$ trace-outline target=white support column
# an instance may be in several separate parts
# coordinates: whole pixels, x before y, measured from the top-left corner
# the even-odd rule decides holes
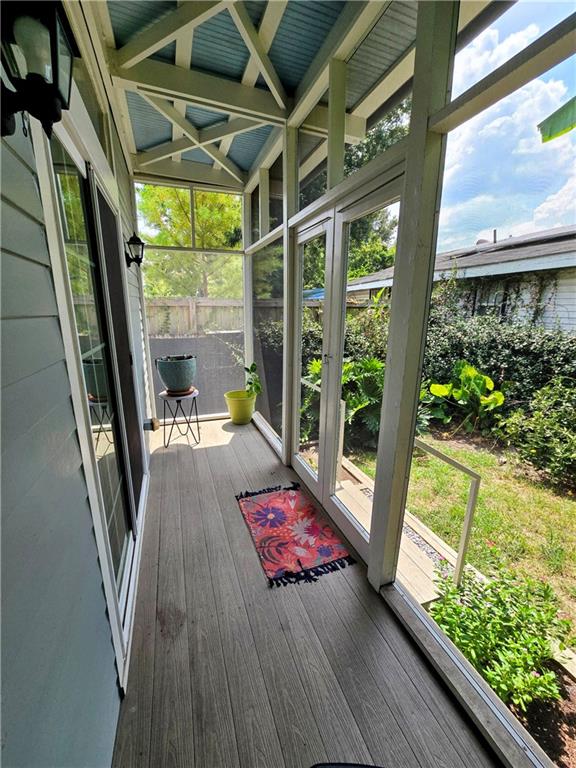
[[[327,188],[331,189],[344,179],[345,134],[346,118],[346,75],[347,67],[345,61],[331,59],[329,66],[328,137],[327,141],[328,149]]]
[[[384,393],[382,406],[369,551],[368,577],[375,590],[395,579],[410,470],[416,414],[418,405],[422,360],[425,343],[436,246],[437,227],[445,149],[445,137],[432,133],[428,127],[429,117],[449,102],[459,5],[457,1],[419,3],[418,14],[413,100],[403,197],[401,201],[398,244],[396,256]]]
[[[244,321],[244,353],[245,365],[248,366],[254,361],[253,336],[252,290],[252,255],[244,254],[243,267],[243,299]],[[243,247],[245,251],[251,243],[251,193],[243,193]]]
[[[283,294],[284,302],[283,355],[282,442],[282,460],[285,465],[290,465],[292,448],[292,426],[293,392],[292,379],[294,348],[293,334],[295,305],[295,290],[294,277],[296,261],[296,250],[294,238],[288,225],[290,218],[297,212],[299,191],[298,176],[298,128],[284,127],[283,132],[283,240],[284,266]]]
[[[270,205],[269,182],[269,169],[265,168],[259,168],[259,237],[261,238],[270,232]]]

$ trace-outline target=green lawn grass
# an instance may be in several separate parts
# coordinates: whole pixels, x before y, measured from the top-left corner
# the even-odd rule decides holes
[[[498,455],[484,448],[478,448],[463,441],[445,441],[426,435],[426,442],[479,473],[482,479],[469,550],[469,561],[481,571],[487,571],[496,551],[506,566],[549,582],[558,594],[562,608],[576,624],[576,498],[553,490],[527,475],[511,454],[503,464]],[[414,453],[406,508],[456,550],[459,542],[467,500],[469,481],[462,473],[430,455]],[[373,479],[375,472],[375,453],[366,451],[356,451],[347,457]]]

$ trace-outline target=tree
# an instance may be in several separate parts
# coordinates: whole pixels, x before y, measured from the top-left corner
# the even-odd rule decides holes
[[[394,243],[397,225],[397,220],[384,208],[353,222],[350,227],[348,255],[348,280],[385,269],[394,263],[395,247]],[[410,96],[387,113],[385,117],[370,130],[362,142],[347,147],[344,160],[345,176],[351,175],[405,136],[408,132],[411,101]],[[324,285],[324,258],[323,247],[318,239],[308,245],[304,265],[304,288],[318,288]],[[303,208],[326,191],[326,170],[324,169],[301,191],[300,204]]]
[[[161,246],[191,247],[192,243],[191,202],[189,189],[154,185],[137,185],[137,198],[140,227],[143,238],[149,245],[160,246],[156,249],[148,248],[144,262],[145,290],[147,296],[207,296],[233,298],[242,298],[242,259],[240,255],[228,254],[192,253],[188,251],[164,251]],[[241,201],[239,196],[227,193],[194,190],[194,246],[209,250],[224,249],[237,250],[241,241]]]

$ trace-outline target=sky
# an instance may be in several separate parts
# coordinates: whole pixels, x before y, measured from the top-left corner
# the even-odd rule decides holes
[[[576,94],[576,56],[573,56],[452,132],[448,138],[438,239],[438,252],[472,245],[480,238],[491,239],[495,228],[499,239],[555,227],[576,224],[576,130],[543,145],[536,125]],[[543,2],[532,0],[520,0],[458,54],[455,60],[453,96],[459,95],[576,10],[576,2]]]

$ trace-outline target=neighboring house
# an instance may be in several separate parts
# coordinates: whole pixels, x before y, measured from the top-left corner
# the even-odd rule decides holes
[[[546,328],[558,327],[569,332],[576,332],[576,227],[563,227],[532,234],[509,238],[492,243],[480,241],[474,246],[437,255],[434,274],[434,282],[451,278],[461,281],[463,312],[472,315],[495,313],[503,317],[528,319],[542,324]],[[353,303],[373,297],[382,289],[392,289],[395,267],[391,267],[350,281],[347,288],[348,300]]]

